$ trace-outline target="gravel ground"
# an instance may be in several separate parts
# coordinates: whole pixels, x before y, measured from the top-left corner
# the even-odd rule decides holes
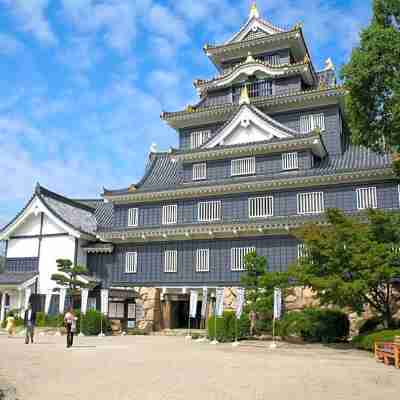
[[[18,400],[62,400],[66,399],[93,400],[159,400],[205,399],[210,400],[255,400],[280,398],[278,400],[309,400],[400,399],[400,371],[375,362],[370,354],[354,350],[324,347],[319,345],[282,345],[278,349],[270,350],[267,343],[247,342],[236,349],[228,344],[213,345],[206,343],[187,342],[181,337],[132,336],[99,338],[95,337],[78,338],[76,345],[73,349],[65,349],[65,337],[39,337],[36,344],[26,346],[21,338],[10,339],[0,335],[0,381],[16,387]]]

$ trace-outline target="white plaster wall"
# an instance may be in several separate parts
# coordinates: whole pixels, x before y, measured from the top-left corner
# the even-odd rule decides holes
[[[38,257],[39,238],[19,238],[17,239],[11,239],[8,241],[7,256],[9,258]]]
[[[251,122],[249,127],[245,128],[240,125],[235,129],[233,131],[230,135],[226,137],[224,141],[224,145],[233,145],[237,144],[255,142],[267,140],[271,139],[273,135],[270,133],[264,131],[252,123]]]
[[[40,233],[40,228],[41,218],[39,213],[36,217],[34,214],[30,214],[24,221],[12,234],[12,236],[22,236],[20,235],[28,236],[39,235]]]
[[[89,243],[85,240],[79,239],[78,242],[77,265],[81,265],[86,267],[87,265],[87,253],[82,250],[82,246],[88,245],[86,244]]]
[[[43,222],[43,232],[42,230],[43,235],[65,233],[65,231],[54,222],[46,215],[44,215]]]
[[[57,272],[56,259],[68,259],[74,262],[75,244],[75,238],[71,236],[62,236],[58,237],[48,237],[42,239],[40,260],[39,261],[39,289],[42,295],[56,287],[55,282],[51,280],[51,275]]]

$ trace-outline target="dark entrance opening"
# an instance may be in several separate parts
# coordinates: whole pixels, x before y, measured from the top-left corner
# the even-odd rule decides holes
[[[171,329],[184,329],[188,327],[189,302],[189,300],[180,300],[178,301],[171,301]]]

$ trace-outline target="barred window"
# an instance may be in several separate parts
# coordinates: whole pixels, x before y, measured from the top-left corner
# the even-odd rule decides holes
[[[205,163],[200,163],[198,164],[193,164],[192,171],[192,179],[195,180],[202,180],[207,178],[207,164]]]
[[[208,130],[203,130],[205,131],[196,131],[191,133],[191,149],[195,149],[198,148],[210,138],[211,134],[212,133]]]
[[[125,273],[136,273],[137,271],[137,252],[128,252],[127,251],[126,256]]]
[[[319,129],[322,131],[326,130],[325,129],[325,117],[323,113],[322,113],[317,114],[303,115],[300,117],[300,132],[304,134],[311,132],[317,129]]]
[[[165,250],[164,257],[164,272],[167,273],[176,273],[177,271],[177,250]]]
[[[313,192],[311,193],[301,193],[297,195],[297,210],[298,214],[316,214],[324,212],[324,196],[323,192]]]
[[[231,176],[237,176],[255,174],[255,157],[250,157],[248,158],[247,158],[231,160]]]
[[[138,208],[130,208],[128,211],[128,226],[138,226]]]
[[[298,154],[297,152],[293,152],[291,153],[283,153],[282,156],[282,169],[285,170],[289,170],[298,169]]]
[[[196,272],[209,272],[209,250],[208,248],[206,249],[197,249],[196,256]]]
[[[221,201],[210,201],[206,202],[199,202],[198,205],[198,221],[203,222],[217,221],[221,219]]]
[[[299,243],[297,246],[297,255],[298,259],[300,259],[308,256],[308,253],[306,248],[304,244],[305,243]]]
[[[273,197],[271,196],[263,196],[265,197],[261,197],[249,198],[249,217],[252,218],[257,218],[268,217],[273,216]]]
[[[272,55],[268,55],[264,57],[265,62],[271,65],[280,65],[281,63],[281,59],[279,54],[270,54]]]
[[[174,205],[169,205],[163,206],[162,211],[162,223],[163,225],[167,225],[176,224],[177,222],[177,206],[176,204]]]
[[[244,271],[245,269],[245,256],[250,253],[255,251],[255,247],[244,247],[240,248],[231,248],[231,270],[234,271]]]
[[[357,209],[359,210],[363,210],[369,208],[377,208],[377,196],[376,187],[369,187],[367,188],[360,188],[356,189],[357,197]]]

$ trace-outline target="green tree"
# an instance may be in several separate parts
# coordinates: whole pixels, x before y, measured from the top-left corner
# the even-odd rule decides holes
[[[400,5],[399,0],[373,0],[373,17],[369,26],[361,32],[360,43],[353,51],[349,63],[342,68],[342,76],[345,86],[348,90],[348,95],[346,99],[346,107],[347,119],[351,132],[353,141],[358,144],[364,145],[376,151],[390,150],[399,152],[400,146]]]
[[[381,211],[369,210],[360,218],[345,216],[340,210],[332,209],[327,211],[327,219],[328,225],[311,224],[294,231],[295,236],[303,241],[305,245],[305,255],[300,259],[298,264],[289,269],[289,273],[297,279],[297,284],[307,286],[314,290],[322,305],[336,305],[340,307],[348,307],[357,312],[361,312],[366,304],[370,305],[382,319],[387,327],[393,327],[394,305],[400,298],[394,289],[393,280],[400,277],[400,216],[395,214]]]
[[[90,288],[92,284],[84,282],[82,278],[89,275],[88,270],[83,266],[78,265],[74,265],[70,260],[66,259],[56,259],[58,273],[52,275],[51,278],[53,280],[59,285],[63,287],[67,287],[71,295],[75,295],[79,293],[80,289],[85,288]]]
[[[241,277],[241,286],[246,290],[246,302],[249,308],[259,313],[266,315],[272,314],[273,306],[273,300],[274,288],[279,287],[283,290],[289,286],[288,274],[283,272],[274,272],[268,271],[267,260],[264,256],[258,256],[256,252],[251,252],[245,256],[245,262],[246,272]]]

